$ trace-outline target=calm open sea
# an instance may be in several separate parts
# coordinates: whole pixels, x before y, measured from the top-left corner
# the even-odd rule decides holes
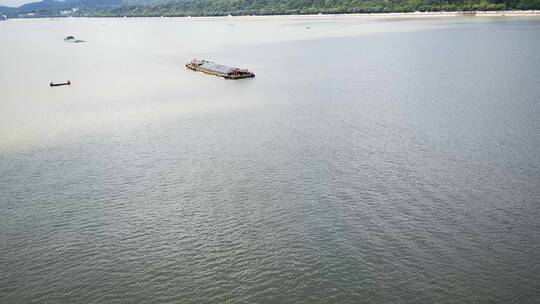
[[[16,20],[0,21],[0,303],[538,303],[540,296],[540,18],[446,18],[421,19],[343,18],[200,18]],[[195,57],[250,68],[258,77],[234,82],[187,70],[183,64]],[[70,87],[49,88],[48,83],[71,80]],[[77,44],[62,41],[68,34],[87,42]]]

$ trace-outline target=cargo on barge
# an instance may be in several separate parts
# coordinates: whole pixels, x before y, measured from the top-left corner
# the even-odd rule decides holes
[[[255,77],[255,74],[246,69],[241,69],[239,68],[216,64],[216,63],[204,60],[198,60],[196,59],[186,64],[186,68],[196,71],[200,71],[212,75],[223,77],[226,79],[237,79],[250,78]]]

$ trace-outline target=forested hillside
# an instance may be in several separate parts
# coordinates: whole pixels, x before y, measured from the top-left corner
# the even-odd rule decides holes
[[[530,9],[540,9],[540,0],[415,0],[185,0],[156,5],[140,6],[125,6],[111,10],[107,13],[122,15],[176,15],[180,16],[187,15],[195,16],[208,15],[248,15],[255,14],[259,15],[292,14],[342,13],[370,13],[393,12],[434,11],[458,11],[483,10]]]
[[[50,16],[59,15],[60,10],[79,8],[69,15],[82,16],[212,16],[235,15],[258,15],[340,13],[374,13],[397,12],[432,11],[468,11],[528,9],[540,9],[540,0],[175,0],[71,0],[60,2],[45,0],[37,4],[25,5],[26,9],[22,10],[12,9],[7,13],[16,14],[33,12],[40,16]]]

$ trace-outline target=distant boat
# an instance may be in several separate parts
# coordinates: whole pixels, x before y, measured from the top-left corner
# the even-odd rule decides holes
[[[307,26],[304,28],[308,29],[311,29],[311,26]]]
[[[63,83],[56,83],[50,82],[50,87],[62,86],[66,85],[70,85],[72,83],[68,80],[67,82]]]
[[[73,36],[68,36],[64,38],[64,41],[68,42],[77,43],[84,42],[86,41],[77,39]]]
[[[240,68],[221,65],[205,60],[199,60],[195,59],[185,65],[187,68],[195,71],[199,71],[203,72],[207,74],[214,75],[222,77],[226,79],[236,79],[251,78],[255,77],[255,74],[246,69],[240,69]]]

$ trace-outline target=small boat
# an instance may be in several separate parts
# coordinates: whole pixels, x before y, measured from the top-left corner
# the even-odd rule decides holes
[[[73,36],[68,36],[64,38],[64,41],[68,42],[77,43],[84,42],[86,41],[77,39]]]
[[[72,83],[68,80],[67,82],[63,83],[56,83],[50,82],[50,87],[62,86],[66,85],[70,85]]]
[[[236,79],[251,78],[255,77],[255,74],[246,69],[244,69],[222,65],[217,64],[213,62],[205,60],[199,60],[195,59],[185,65],[188,69],[196,71],[200,71],[207,74],[218,76],[222,77],[226,79]]]

